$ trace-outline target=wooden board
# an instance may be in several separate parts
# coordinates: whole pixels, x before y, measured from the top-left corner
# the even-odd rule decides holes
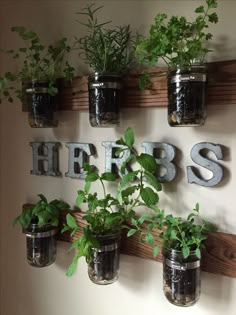
[[[210,273],[219,274],[230,277],[236,278],[236,235],[229,234],[219,232],[215,233],[211,233],[205,243],[206,245],[206,249],[203,253],[202,264],[202,270]],[[124,254],[146,259],[151,260],[160,261],[162,260],[161,253],[159,254],[157,258],[153,258],[152,252],[152,248],[148,244],[139,242],[138,234],[136,234],[129,238],[122,236],[121,249],[121,253]],[[82,234],[78,233],[71,237],[67,231],[65,234],[59,236],[59,239],[63,241],[71,242],[77,238]],[[83,227],[84,223],[82,219],[83,213],[76,211],[69,211],[75,217],[79,225]],[[62,211],[61,220],[60,219],[62,226],[65,221],[66,214],[69,212],[67,211]]]
[[[166,107],[168,102],[167,95],[167,86],[166,75],[162,75],[168,70],[165,68],[156,67],[147,71],[151,73],[151,84],[143,91],[140,90],[139,85],[139,79],[143,71],[136,69],[131,71],[124,79],[124,85],[123,108],[145,108]],[[208,70],[208,74],[207,105],[236,105],[236,60],[232,60],[230,61],[222,61],[210,63],[207,64]],[[73,82],[67,82],[63,80],[59,80],[59,94],[58,96],[59,110],[78,111],[88,110],[88,101],[87,76],[73,78]],[[23,103],[23,111],[27,111],[27,106]]]

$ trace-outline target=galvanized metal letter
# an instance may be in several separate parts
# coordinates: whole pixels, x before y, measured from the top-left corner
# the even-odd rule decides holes
[[[188,182],[203,186],[210,187],[217,185],[222,179],[223,177],[223,168],[217,162],[213,161],[202,154],[202,150],[212,151],[215,155],[218,160],[222,160],[223,158],[222,148],[221,145],[211,143],[204,142],[194,145],[191,151],[191,157],[193,161],[194,162],[199,165],[207,169],[213,173],[213,176],[208,180],[203,179],[199,174],[197,175],[198,170],[196,167],[190,166],[187,167],[187,172]]]
[[[157,142],[143,142],[141,146],[145,148],[145,153],[152,155],[156,160],[157,164],[164,167],[166,172],[162,177],[160,174],[160,169],[157,173],[157,177],[160,182],[170,182],[175,178],[176,174],[176,166],[172,162],[174,159],[176,154],[176,150],[174,146],[167,143]],[[163,150],[164,152],[164,156],[163,158],[156,156],[155,157],[155,149]]]
[[[95,153],[95,148],[93,144],[83,143],[66,143],[66,147],[67,147],[69,151],[68,166],[68,170],[65,174],[66,177],[82,179],[86,178],[85,177],[85,173],[83,169],[83,167],[84,163],[88,163],[89,161],[89,156],[94,155]]]
[[[117,143],[113,141],[105,141],[101,143],[103,144],[101,145],[105,147],[105,171],[107,172],[111,172],[115,174],[119,174],[121,177],[120,169],[123,163],[130,155],[130,150],[128,150],[128,149],[123,152],[122,157],[116,157],[115,154],[116,150],[123,147],[122,145],[115,144]]]
[[[32,147],[33,153],[33,169],[29,172],[34,175],[57,176],[61,176],[61,172],[59,170],[59,156],[58,151],[60,144],[59,142],[30,142],[30,146]],[[47,164],[47,167],[45,167],[45,164]]]

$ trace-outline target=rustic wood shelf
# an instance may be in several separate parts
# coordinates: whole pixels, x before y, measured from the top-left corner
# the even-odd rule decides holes
[[[160,73],[166,72],[166,68],[157,67],[150,70],[151,75],[151,84],[143,91],[140,90],[139,85],[139,78],[142,73],[140,70],[133,70],[124,78],[124,99],[123,108],[142,108],[163,107],[167,106],[167,88],[166,75],[160,76]],[[236,105],[236,60],[232,60],[230,61],[224,61],[209,63],[207,64],[208,70],[208,88],[207,105]],[[71,83],[62,80],[60,83],[59,106],[59,110],[67,110],[80,111],[88,109],[88,100],[87,77],[76,77]]]
[[[210,273],[219,274],[230,277],[236,278],[236,235],[217,232],[215,233],[211,233],[205,243],[206,245],[206,249],[203,254],[202,263],[202,270]],[[137,234],[136,234],[131,237],[122,237],[121,248],[121,253],[124,254],[138,257],[150,260],[154,260],[160,262],[162,258],[160,253],[157,258],[153,258],[151,246],[145,243],[141,243]],[[61,220],[60,219],[62,226],[65,221],[66,214],[69,212],[73,215],[80,226],[84,226],[84,222],[82,219],[83,213],[78,211],[73,211],[62,211]],[[77,233],[72,237],[69,236],[71,235],[67,232],[59,236],[59,240],[71,242],[79,237],[80,233]]]

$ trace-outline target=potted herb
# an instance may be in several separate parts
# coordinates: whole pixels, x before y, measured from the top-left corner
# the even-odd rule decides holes
[[[155,257],[159,253],[159,248],[162,248],[163,260],[163,288],[166,298],[173,304],[179,306],[190,306],[196,303],[200,296],[200,290],[201,280],[200,273],[201,251],[204,247],[203,241],[207,238],[208,233],[216,230],[214,225],[204,220],[199,214],[199,206],[198,202],[192,212],[184,219],[181,217],[176,217],[171,214],[165,215],[163,210],[156,209],[156,215],[146,215],[137,220],[133,220],[134,228],[132,234],[134,234],[138,229],[141,233],[141,238],[154,247],[153,253]],[[157,245],[152,230],[157,230],[161,243]],[[141,224],[145,221],[148,223],[147,230],[143,230]]]
[[[7,72],[2,76],[0,78],[0,91],[5,98],[10,102],[13,102],[14,98],[14,93],[19,99],[27,104],[29,115],[29,125],[34,128],[56,127],[58,123],[54,116],[56,109],[57,101],[56,96],[58,92],[57,80],[62,73],[64,74],[65,78],[69,80],[72,79],[74,70],[67,61],[64,66],[63,63],[66,54],[70,52],[71,48],[67,43],[67,39],[63,38],[59,40],[53,45],[45,46],[41,41],[38,35],[34,32],[23,27],[16,26],[11,28],[12,32],[16,32],[23,41],[25,45],[16,50],[7,50],[5,52],[11,55],[13,59],[20,59],[21,65],[17,72]],[[15,82],[21,82],[22,89],[15,85]]]
[[[23,227],[23,231],[26,235],[27,256],[27,260],[29,264],[35,267],[43,267],[47,266],[51,264],[55,261],[56,257],[56,238],[58,231],[60,210],[69,208],[68,204],[62,201],[56,199],[48,202],[44,195],[40,194],[38,196],[40,200],[34,205],[28,207],[15,219],[13,223],[14,225],[18,223]]]
[[[206,86],[206,68],[204,64],[206,55],[210,50],[206,47],[206,43],[212,38],[212,34],[208,32],[209,23],[218,23],[218,15],[213,11],[217,6],[217,0],[206,0],[204,5],[197,7],[195,11],[196,17],[194,21],[189,21],[183,16],[172,16],[169,20],[166,14],[161,13],[156,15],[154,24],[151,25],[148,38],[142,38],[136,48],[138,59],[142,62],[146,62],[153,67],[160,59],[166,63],[168,67],[168,121],[171,126],[198,126],[204,124],[206,116],[205,102]]]
[[[86,210],[83,217],[85,225],[82,229],[82,235],[72,243],[71,249],[77,249],[73,260],[67,271],[67,276],[71,276],[75,272],[78,260],[80,257],[84,256],[88,264],[88,273],[91,280],[97,284],[108,284],[112,283],[118,279],[119,271],[119,255],[120,241],[122,230],[127,227],[126,220],[130,220],[134,217],[136,208],[141,206],[150,208],[158,203],[159,198],[158,193],[161,189],[161,185],[154,175],[157,167],[155,159],[151,156],[143,153],[138,155],[133,147],[134,143],[134,135],[132,129],[128,128],[125,133],[124,137],[116,142],[121,146],[117,153],[121,155],[124,150],[130,150],[130,156],[124,163],[121,168],[122,177],[118,179],[116,175],[108,172],[99,174],[96,169],[89,165],[85,165],[86,174],[84,190],[78,190],[78,196],[76,202],[77,205],[86,204]],[[63,231],[72,230],[72,235],[79,229],[81,230],[72,215],[68,213]],[[91,191],[91,184],[95,182],[100,182],[102,189],[102,195],[96,192]],[[105,182],[114,182],[116,190],[114,195],[107,192]],[[133,170],[125,167],[131,162],[136,162],[137,169]]]
[[[94,73],[90,75],[88,81],[89,103],[89,119],[92,127],[110,127],[119,125],[120,119],[120,107],[122,99],[122,75],[127,69],[132,59],[132,38],[129,24],[126,26],[120,26],[112,28],[106,28],[106,26],[109,22],[99,23],[96,16],[96,12],[103,7],[97,7],[93,4],[86,7],[80,12],[76,14],[87,16],[87,21],[84,23],[80,23],[86,26],[88,33],[83,37],[77,39],[77,42],[81,57],[92,69]]]

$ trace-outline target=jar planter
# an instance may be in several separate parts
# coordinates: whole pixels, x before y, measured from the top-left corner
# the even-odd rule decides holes
[[[170,71],[168,75],[168,119],[169,125],[173,127],[178,126],[200,126],[205,123],[206,115],[206,107],[205,103],[206,93],[206,70],[205,66],[198,65],[190,67],[182,68],[178,68],[174,71]]]
[[[201,284],[200,271],[200,261],[193,251],[187,258],[183,258],[183,256],[180,251],[164,249],[163,252],[163,287],[164,293],[167,299],[173,304],[179,306],[190,306],[196,303],[200,296],[200,288]]]
[[[118,279],[119,275],[119,269],[120,247],[120,238],[121,240],[120,234],[107,235],[103,236],[95,236],[100,244],[100,248],[94,248],[92,251],[92,256],[88,264],[88,274],[90,279],[93,283],[103,285],[110,284],[114,282]]]
[[[58,121],[54,119],[54,114],[56,110],[56,96],[53,96],[48,93],[49,82],[41,81],[28,81],[22,83],[23,95],[25,103],[26,102],[28,110],[28,119],[30,127],[35,128],[50,128],[58,126]]]
[[[30,224],[25,231],[26,236],[27,256],[27,260],[29,264],[35,267],[44,267],[50,265],[55,261],[56,257],[56,237],[58,230],[57,228],[49,224],[41,226],[37,224]]]
[[[110,127],[119,126],[120,120],[120,109],[122,98],[122,83],[121,76],[113,74],[103,74],[95,73],[94,75],[90,76],[88,80],[89,102],[89,117],[90,123],[92,127]]]

